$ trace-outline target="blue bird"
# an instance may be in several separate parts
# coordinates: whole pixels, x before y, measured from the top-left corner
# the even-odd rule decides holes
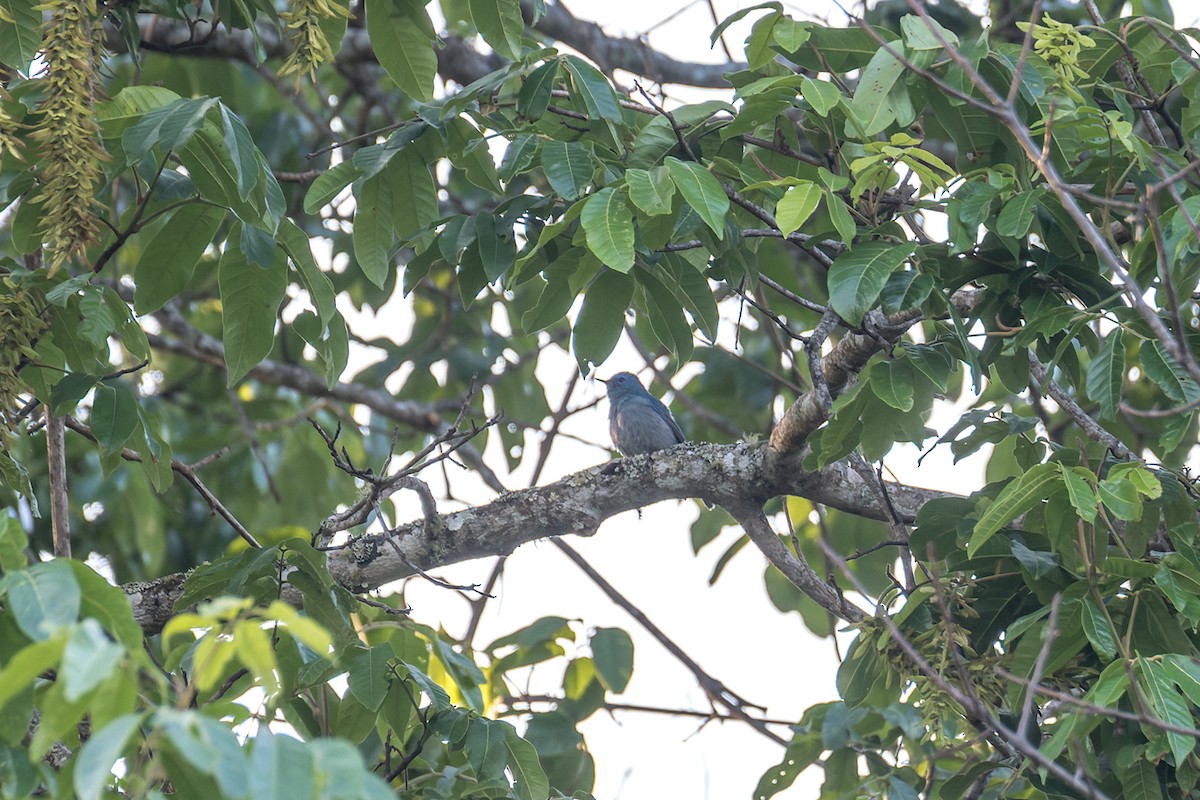
[[[606,381],[609,404],[610,433],[613,443],[621,454],[626,456],[648,453],[668,448],[685,441],[682,430],[666,406],[643,387],[637,377],[627,372],[621,372]]]

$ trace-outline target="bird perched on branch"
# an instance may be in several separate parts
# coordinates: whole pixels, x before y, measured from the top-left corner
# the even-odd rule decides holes
[[[610,408],[610,434],[614,445],[625,456],[648,453],[668,448],[685,441],[682,430],[666,406],[643,387],[637,377],[627,372],[620,372],[605,381]]]

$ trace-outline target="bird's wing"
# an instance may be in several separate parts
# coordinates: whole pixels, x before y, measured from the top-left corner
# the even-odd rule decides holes
[[[676,438],[677,443],[682,443],[687,440],[681,428],[667,407],[657,398],[653,398],[655,403],[655,408],[659,415],[667,424]]]

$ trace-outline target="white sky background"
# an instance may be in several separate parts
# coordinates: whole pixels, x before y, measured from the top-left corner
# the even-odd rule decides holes
[[[694,504],[664,503],[609,519],[592,538],[570,536],[565,539],[711,675],[751,702],[766,706],[769,718],[796,721],[808,706],[837,698],[834,681],[838,661],[832,641],[811,636],[796,614],[782,615],[769,602],[762,582],[765,559],[751,546],[739,553],[713,588],[706,583],[715,561],[739,533],[728,530],[697,557],[691,554],[688,530],[697,513]],[[640,798],[749,798],[762,773],[781,759],[783,749],[741,722],[720,723],[635,712],[598,712],[580,727],[596,762],[595,796],[600,800]],[[579,620],[578,633],[600,625],[627,629],[635,642],[635,671],[628,690],[613,701],[706,712],[711,706],[691,675],[554,548],[536,542],[519,548],[510,558],[474,641],[478,647],[544,616],[557,615]],[[726,61],[721,45],[708,49],[712,21],[706,0],[575,0],[566,4],[577,17],[599,22],[608,33],[636,36],[683,8],[679,14],[650,31],[648,42],[659,51],[688,61]],[[915,447],[897,446],[883,463],[905,483],[968,492],[983,485],[984,454],[953,464],[948,447],[938,448],[917,468]],[[462,637],[470,616],[468,605],[452,592],[412,578],[406,590],[416,619]],[[607,452],[560,437],[540,479],[544,484],[608,459]],[[544,352],[537,371],[552,407],[558,402],[576,366],[572,356],[555,348]],[[607,444],[607,404],[603,402],[568,419],[562,432]],[[438,576],[458,584],[483,584],[495,563],[489,558],[436,571]],[[832,0],[783,4],[792,15],[840,24],[845,16]],[[649,377],[638,354],[625,340],[598,371],[603,378],[625,369]],[[403,341],[412,322],[405,301],[397,299],[382,311],[379,319]],[[473,503],[487,502],[494,495],[467,472],[453,477],[455,496]],[[529,689],[533,693],[559,690],[564,662],[536,667]],[[810,768],[782,798],[809,798],[818,795],[822,774]],[[539,440],[528,435],[526,466],[515,475],[501,475],[509,489],[526,488]],[[1200,15],[1200,0],[1175,0],[1177,24],[1191,26]],[[929,425],[944,433],[972,400],[956,408],[936,408]],[[603,392],[600,383],[580,380],[571,407],[586,405]],[[726,32],[725,38],[737,59],[754,15]],[[713,0],[719,19],[752,3]],[[670,86],[672,98],[692,101],[715,95]],[[505,463],[496,435],[484,457],[493,468]],[[401,496],[400,520],[420,515],[414,499]],[[722,320],[721,338],[732,339],[733,322]],[[842,653],[851,638],[839,636]],[[790,731],[779,725],[776,731],[787,739]],[[442,512],[458,507],[442,500]]]

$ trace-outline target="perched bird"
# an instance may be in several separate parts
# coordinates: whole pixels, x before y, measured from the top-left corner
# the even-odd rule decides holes
[[[605,381],[610,408],[610,434],[615,447],[625,456],[648,453],[668,448],[685,441],[682,430],[666,406],[643,387],[637,377],[627,372],[620,372]]]

